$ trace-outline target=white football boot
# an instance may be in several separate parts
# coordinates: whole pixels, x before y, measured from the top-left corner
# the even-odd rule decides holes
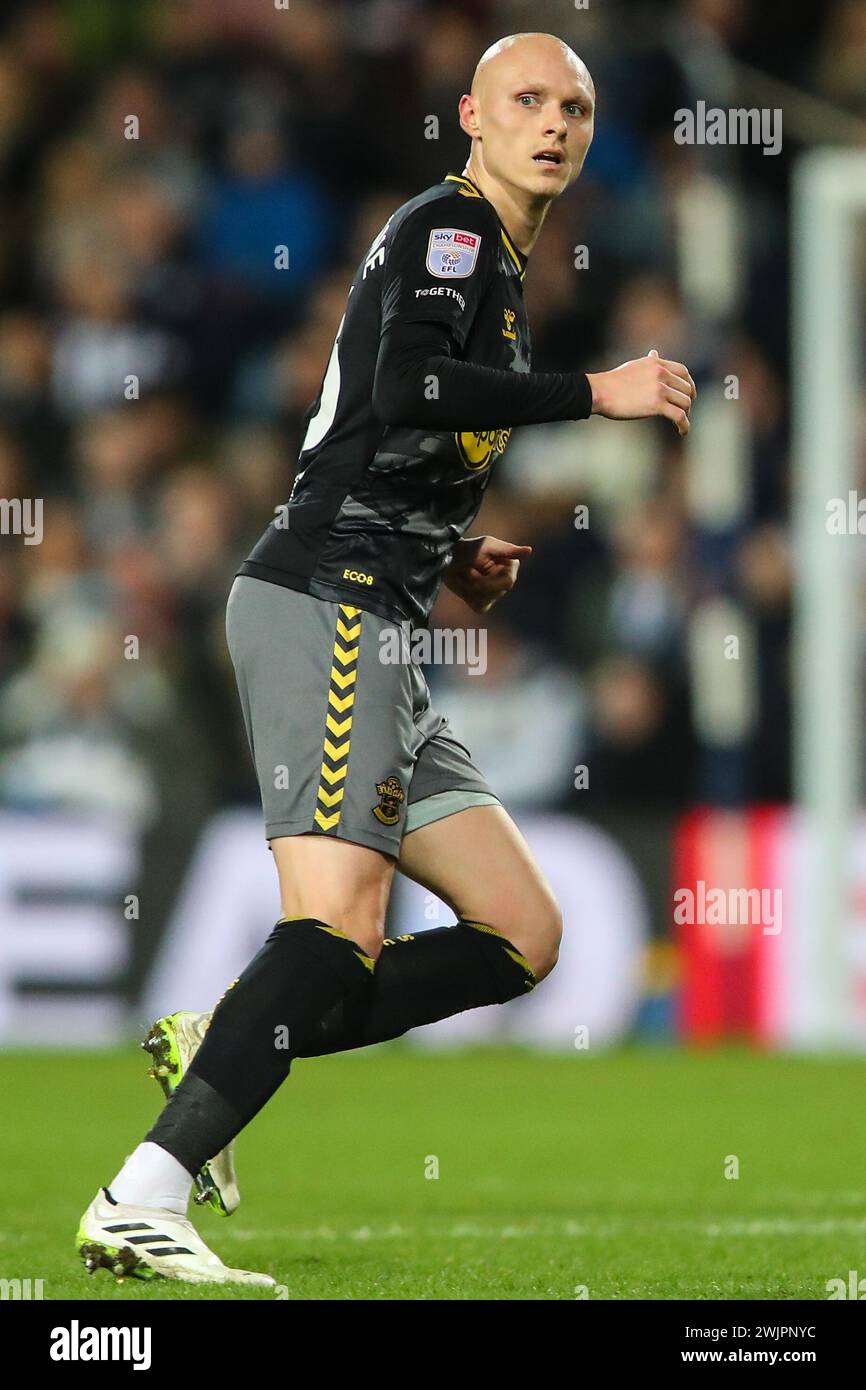
[[[277,1282],[269,1275],[227,1267],[203,1241],[187,1218],[164,1209],[110,1201],[106,1188],[101,1188],[82,1217],[76,1238],[76,1248],[88,1272],[92,1274],[99,1268],[109,1269],[119,1280],[129,1277],[147,1280],[161,1277],[193,1283],[233,1283],[274,1288]]]
[[[153,1024],[141,1045],[151,1056],[153,1062],[148,1074],[157,1079],[167,1099],[179,1085],[204,1037],[212,1017],[212,1012],[200,1013],[181,1011],[159,1019]],[[194,1200],[199,1205],[209,1204],[219,1215],[228,1216],[237,1208],[240,1200],[234,1164],[234,1140],[202,1167],[195,1177],[197,1192]]]

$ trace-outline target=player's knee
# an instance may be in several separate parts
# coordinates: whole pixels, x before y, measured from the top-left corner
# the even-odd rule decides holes
[[[332,905],[317,904],[315,909],[306,914],[314,920],[338,931],[352,941],[374,960],[378,959],[384,938],[384,923],[374,918],[359,918],[359,914],[338,909]]]
[[[369,956],[374,960],[378,959],[382,949],[384,937],[384,927],[377,926],[363,927],[351,922],[347,922],[339,929],[352,940]]]
[[[531,951],[527,956],[537,980],[541,980],[551,973],[558,961],[559,950],[563,929],[563,921],[561,911],[555,900],[551,899],[542,909]]]
[[[533,898],[533,902],[525,904],[509,929],[504,926],[500,928],[527,961],[537,981],[544,979],[556,966],[563,928],[563,919],[558,903],[551,893],[543,892]]]
[[[384,923],[373,914],[365,915],[357,910],[346,910],[337,905],[333,899],[312,897],[303,905],[292,902],[289,910],[283,909],[284,918],[307,918],[337,931],[351,940],[373,959],[378,959],[384,938]]]

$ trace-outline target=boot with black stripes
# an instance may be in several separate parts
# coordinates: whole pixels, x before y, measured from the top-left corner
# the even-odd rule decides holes
[[[275,1288],[275,1280],[268,1275],[228,1267],[204,1242],[186,1217],[164,1209],[115,1202],[107,1188],[101,1188],[82,1217],[76,1238],[76,1248],[89,1274],[100,1268],[108,1269],[120,1280],[126,1277],[149,1279],[161,1277],[195,1283],[230,1283]]]

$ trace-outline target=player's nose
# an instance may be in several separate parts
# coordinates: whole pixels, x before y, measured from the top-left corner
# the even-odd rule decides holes
[[[549,114],[545,129],[545,135],[564,139],[567,133],[567,124],[565,116],[559,107],[557,107]]]

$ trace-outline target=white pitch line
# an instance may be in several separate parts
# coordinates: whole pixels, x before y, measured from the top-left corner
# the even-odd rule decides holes
[[[709,1237],[727,1236],[806,1235],[820,1235],[841,1232],[860,1234],[866,1232],[866,1218],[841,1217],[816,1220],[792,1220],[784,1218],[766,1219],[755,1219],[748,1221],[732,1221],[707,1225],[701,1232]]]
[[[298,1242],[348,1240],[363,1242],[405,1238],[488,1239],[548,1239],[561,1236],[606,1239],[627,1233],[645,1236],[684,1234],[701,1236],[715,1240],[719,1238],[848,1234],[859,1235],[866,1233],[866,1217],[858,1218],[844,1216],[809,1220],[780,1218],[727,1219],[714,1223],[668,1220],[649,1222],[645,1218],[596,1223],[567,1221],[555,1226],[524,1226],[484,1227],[475,1223],[462,1222],[440,1230],[427,1226],[420,1228],[392,1224],[382,1228],[368,1226],[339,1230],[326,1226],[310,1229],[242,1228],[225,1233],[228,1240],[246,1241],[276,1238]]]

